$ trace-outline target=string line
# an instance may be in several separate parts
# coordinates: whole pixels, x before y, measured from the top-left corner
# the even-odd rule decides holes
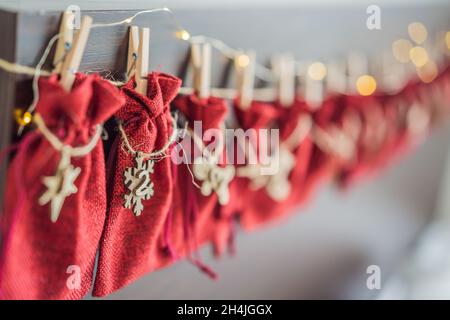
[[[166,156],[166,152],[171,145],[175,143],[177,139],[179,134],[179,130],[177,126],[177,115],[175,114],[172,118],[172,126],[173,128],[172,133],[168,140],[161,149],[148,153],[141,151],[135,150],[131,144],[123,127],[121,122],[118,125],[119,131],[121,135],[123,141],[125,145],[128,150],[128,152],[134,155],[138,154],[139,155],[146,158],[150,158],[154,159],[156,157],[162,156]]]
[[[69,145],[65,144],[55,135],[54,135],[46,125],[45,122],[38,112],[34,117],[34,121],[38,129],[42,134],[49,142],[55,150],[59,151],[66,150],[71,157],[81,157],[86,155],[90,153],[97,144],[102,134],[103,129],[103,125],[96,125],[96,131],[89,142],[85,145],[77,147],[73,147]]]

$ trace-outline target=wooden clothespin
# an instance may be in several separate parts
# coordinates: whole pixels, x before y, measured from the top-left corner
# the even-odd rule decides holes
[[[207,98],[210,96],[211,70],[211,59],[212,49],[209,43],[198,44],[200,43],[191,43],[191,62],[193,70],[193,84],[194,92],[201,98]]]
[[[353,52],[348,55],[347,60],[347,90],[350,93],[357,93],[356,86],[356,82],[359,77],[368,73],[368,59],[366,55],[361,53]]]
[[[150,28],[140,28],[139,33],[139,40],[138,53],[136,63],[136,69],[135,76],[136,86],[135,90],[144,96],[148,95],[147,94],[147,79],[149,67],[149,56],[150,34]]]
[[[251,50],[250,51],[244,52],[240,54],[235,57],[235,67],[237,79],[236,79],[238,98],[239,96],[239,106],[243,109],[249,108],[251,103],[253,99],[255,75],[256,57],[255,51]]]
[[[346,63],[344,59],[339,59],[337,60],[330,61],[327,65],[326,89],[326,91],[333,94],[337,93],[339,94],[343,94],[346,92],[347,86]]]
[[[409,79],[409,78],[406,72],[405,64],[399,63],[396,62],[391,52],[387,50],[383,52],[381,56],[375,61],[376,63],[370,65],[371,68],[370,73],[373,74],[378,81],[381,89],[386,92],[393,94],[401,90]]]
[[[81,23],[80,29],[75,36],[71,50],[67,54],[66,58],[65,58],[61,68],[61,77],[60,82],[63,87],[66,91],[70,91],[71,88],[75,79],[75,74],[78,69],[80,65],[85,48],[89,35],[93,19],[89,16],[84,16]]]
[[[304,97],[306,89],[307,73],[309,62],[305,61],[297,61],[296,66],[296,74],[297,78],[296,89],[296,94],[299,96]]]
[[[285,54],[279,55],[273,57],[271,62],[273,71],[276,77],[278,86],[278,98],[281,105],[285,107],[289,107],[293,104],[295,97],[295,61],[293,56],[290,52]]]
[[[312,108],[316,109],[320,107],[324,99],[325,93],[325,86],[324,84],[327,73],[326,67],[323,63],[319,62],[314,62],[308,64],[306,71],[305,87],[304,94],[305,100]]]
[[[61,21],[59,32],[59,38],[58,38],[54,56],[53,61],[53,68],[52,73],[56,74],[60,73],[63,63],[64,58],[67,52],[71,49],[73,42],[73,36],[74,32],[73,27],[73,23],[75,16],[72,11],[64,11]]]
[[[131,26],[129,30],[128,52],[127,57],[127,66],[126,73],[127,79],[131,78],[135,73],[138,55],[139,45],[139,28],[136,26]]]

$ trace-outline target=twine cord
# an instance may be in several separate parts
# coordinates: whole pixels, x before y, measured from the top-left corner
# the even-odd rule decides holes
[[[34,121],[38,129],[42,134],[49,142],[55,150],[62,152],[63,150],[68,153],[71,157],[80,157],[84,156],[88,154],[93,150],[100,138],[102,134],[103,129],[102,125],[96,125],[96,131],[89,142],[85,145],[77,147],[73,147],[70,145],[65,144],[55,135],[54,135],[46,125],[45,122],[39,113],[36,113],[34,117]]]
[[[134,155],[138,155],[145,158],[151,158],[153,159],[162,156],[161,159],[167,157],[166,151],[175,143],[177,139],[179,134],[179,130],[177,126],[177,115],[175,114],[172,118],[172,124],[173,128],[172,133],[168,140],[162,148],[153,152],[149,153],[137,150],[135,150],[131,144],[125,131],[121,123],[118,124],[119,131],[121,135],[123,142],[127,149],[130,154]]]

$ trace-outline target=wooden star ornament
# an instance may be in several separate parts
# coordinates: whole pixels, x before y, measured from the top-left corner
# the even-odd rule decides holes
[[[47,176],[43,178],[43,183],[47,189],[43,195],[39,199],[39,205],[45,205],[51,201],[51,208],[50,219],[54,224],[58,219],[66,197],[76,193],[78,190],[75,185],[75,181],[82,170],[78,167],[74,167],[70,162],[70,155],[63,152],[56,172],[54,176]]]

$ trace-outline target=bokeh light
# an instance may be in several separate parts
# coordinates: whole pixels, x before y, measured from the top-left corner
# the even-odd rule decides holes
[[[308,68],[308,74],[311,79],[319,81],[322,80],[326,77],[327,73],[327,69],[325,65],[323,63],[319,62],[313,62]]]
[[[428,54],[425,48],[424,48],[420,46],[412,47],[409,53],[411,61],[413,62],[415,66],[419,68],[423,66],[429,61]]]
[[[246,54],[241,54],[237,56],[236,61],[237,66],[243,68],[248,66],[250,62],[250,59],[248,55]]]
[[[438,73],[438,69],[436,65],[433,61],[429,60],[425,65],[419,68],[417,68],[417,73],[422,82],[429,83],[431,82],[437,77]]]
[[[363,75],[358,78],[356,82],[356,87],[359,94],[363,96],[368,96],[374,93],[376,89],[377,85],[375,78],[369,75]]]
[[[421,23],[419,22],[413,22],[408,25],[408,31],[409,35],[414,42],[418,44],[421,44],[425,42],[427,38],[428,34],[426,27]]]
[[[186,30],[180,30],[176,32],[176,37],[182,40],[185,40],[186,41],[190,39],[190,35],[188,31]]]
[[[412,42],[406,39],[400,39],[393,42],[392,47],[393,54],[396,60],[402,63],[406,63],[410,61],[410,57],[409,53],[411,49],[413,46]]]

